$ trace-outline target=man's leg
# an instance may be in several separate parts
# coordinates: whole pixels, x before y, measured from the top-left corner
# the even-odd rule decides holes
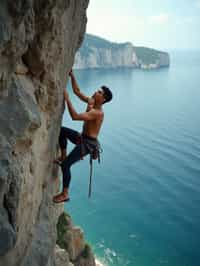
[[[78,161],[84,156],[85,156],[90,152],[84,147],[82,150],[81,143],[74,148],[68,156],[67,159],[64,160],[61,165],[62,169],[63,177],[63,189],[62,193],[59,194],[53,198],[54,202],[57,203],[62,202],[68,199],[69,199],[68,191],[71,179],[71,173],[70,169],[72,165]]]
[[[64,161],[66,159],[67,149],[67,140],[70,140],[73,144],[77,144],[77,142],[80,136],[80,133],[72,129],[65,127],[61,127],[59,138],[59,144],[61,151],[61,156],[57,159],[60,161]]]

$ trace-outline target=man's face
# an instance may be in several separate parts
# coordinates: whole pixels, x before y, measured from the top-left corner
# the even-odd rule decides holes
[[[101,88],[99,89],[94,93],[93,98],[94,98],[96,102],[101,103],[103,103],[105,99],[104,97],[104,93],[102,89]]]

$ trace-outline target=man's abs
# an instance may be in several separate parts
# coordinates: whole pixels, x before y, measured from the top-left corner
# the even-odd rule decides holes
[[[93,120],[91,121],[86,121],[83,126],[83,134],[84,134],[91,137],[96,138],[97,138],[101,127],[102,123],[103,120]]]

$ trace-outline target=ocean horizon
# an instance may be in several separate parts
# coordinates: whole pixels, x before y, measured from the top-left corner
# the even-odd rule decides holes
[[[76,70],[75,74],[80,88],[85,94],[90,95],[102,85],[107,85],[113,92],[113,101],[104,106],[105,117],[99,138],[103,151],[101,155],[101,163],[94,162],[92,190],[92,197],[88,200],[89,164],[89,157],[72,166],[72,178],[70,188],[70,202],[65,204],[65,209],[72,217],[74,223],[82,228],[86,239],[91,246],[96,256],[103,265],[110,266],[198,266],[200,259],[199,251],[200,241],[200,216],[199,212],[200,200],[200,129],[199,106],[200,92],[199,88],[200,80],[200,51],[170,51],[170,68],[163,68],[155,70],[145,70],[128,68],[106,69]],[[66,110],[63,117],[63,125],[81,131],[81,122],[72,121]],[[68,89],[75,108],[80,112],[85,111],[85,105],[73,94],[68,84]],[[73,145],[69,145],[69,152],[73,146]]]

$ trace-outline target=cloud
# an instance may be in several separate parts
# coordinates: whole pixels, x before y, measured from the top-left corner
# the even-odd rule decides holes
[[[112,18],[109,12],[103,12],[101,18],[102,23],[100,23],[98,18],[99,16],[96,12],[96,14],[92,13],[88,16],[87,31],[89,33],[98,35],[107,39],[111,41],[123,42],[127,41],[131,41],[134,37],[139,35],[138,39],[141,39],[147,27],[148,22],[147,24],[146,18],[142,16],[139,16],[125,15],[122,11],[121,14],[112,14]]]
[[[167,13],[163,13],[163,14],[152,16],[149,17],[149,19],[150,23],[155,24],[161,25],[166,24],[168,23],[169,19],[169,15]]]

